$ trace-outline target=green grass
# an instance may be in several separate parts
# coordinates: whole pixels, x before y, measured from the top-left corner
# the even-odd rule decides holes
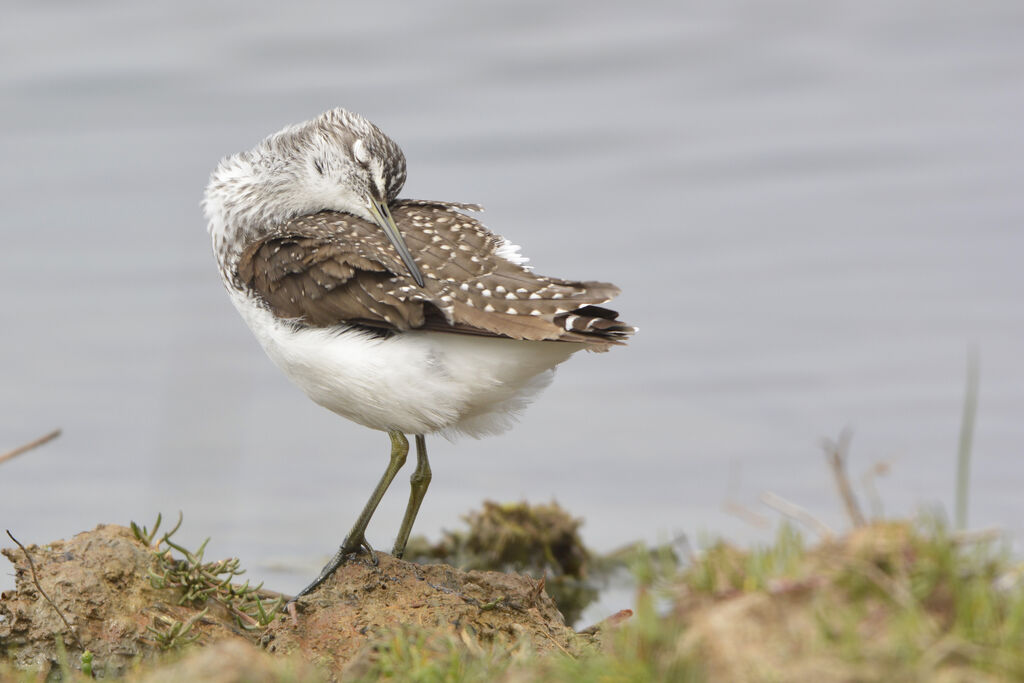
[[[468,681],[575,681],[602,683],[619,681],[982,680],[1024,679],[1024,571],[1002,543],[965,538],[935,514],[913,522],[880,522],[860,528],[843,537],[812,545],[789,524],[782,524],[773,542],[745,551],[723,542],[714,543],[684,567],[669,553],[636,552],[631,564],[637,583],[634,615],[617,626],[604,627],[596,637],[582,635],[575,651],[538,654],[525,640],[510,646],[483,645],[470,633],[405,628],[382,637],[345,678],[353,680]],[[0,665],[0,681],[28,681],[34,676]],[[287,666],[277,666],[266,680],[295,679]],[[80,674],[70,674],[70,680],[88,680]]]
[[[1024,589],[1011,579],[1018,571],[1006,549],[990,542],[965,542],[934,515],[915,522],[888,522],[866,526],[843,538],[809,547],[801,533],[783,523],[774,542],[747,552],[717,542],[683,570],[666,558],[638,553],[633,564],[638,583],[636,614],[622,625],[601,633],[600,642],[583,648],[581,655],[537,655],[524,646],[508,651],[482,650],[455,637],[409,632],[398,633],[379,647],[376,661],[361,680],[470,681],[513,680],[607,682],[615,681],[790,680],[996,680],[1024,678]]]

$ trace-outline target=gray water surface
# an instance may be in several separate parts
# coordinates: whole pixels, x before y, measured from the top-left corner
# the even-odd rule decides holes
[[[802,504],[838,528],[845,523],[817,442],[852,426],[854,475],[885,459],[893,469],[878,485],[886,513],[905,514],[925,503],[951,505],[967,349],[981,349],[982,378],[972,477],[971,524],[1001,526],[1019,539],[1024,469],[1024,7],[1020,2],[820,3],[809,1],[610,4],[520,1],[482,4],[292,3],[17,3],[0,28],[0,283],[5,301],[0,338],[0,452],[60,426],[61,439],[0,467],[0,524],[28,544],[66,537],[101,522],[149,521],[184,510],[186,543],[211,535],[210,556],[240,556],[252,575],[286,591],[299,589],[341,540],[386,464],[387,439],[312,405],[264,356],[221,289],[198,204],[208,174],[221,156],[245,148],[284,125],[340,104],[369,116],[402,145],[410,162],[405,196],[483,203],[487,225],[522,246],[539,273],[614,281],[624,290],[615,307],[642,330],[629,347],[575,357],[512,433],[482,441],[431,441],[434,479],[416,528],[434,539],[484,499],[558,501],[586,520],[583,537],[598,550],[682,532],[720,534],[749,543],[768,536],[722,509],[728,499],[753,507],[766,489]],[[398,527],[407,492],[403,473],[370,526],[370,540],[386,549]]]

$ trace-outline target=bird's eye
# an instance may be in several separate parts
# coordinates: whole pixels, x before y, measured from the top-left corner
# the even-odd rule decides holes
[[[321,160],[318,159],[313,161],[313,166],[316,171],[322,176],[324,175],[324,171],[323,164]]]

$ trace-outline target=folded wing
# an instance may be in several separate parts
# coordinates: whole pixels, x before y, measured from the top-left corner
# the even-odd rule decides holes
[[[622,343],[635,329],[618,320],[615,312],[600,306],[619,294],[617,286],[591,281],[579,282],[539,276],[508,258],[508,244],[461,210],[472,206],[400,200],[391,207],[395,221],[425,279],[425,287],[418,288],[380,227],[349,214],[326,212],[295,218],[276,232],[249,246],[242,254],[235,273],[238,283],[261,298],[276,316],[318,328],[350,323],[391,331],[422,329],[540,341],[545,340],[583,343],[597,350]]]

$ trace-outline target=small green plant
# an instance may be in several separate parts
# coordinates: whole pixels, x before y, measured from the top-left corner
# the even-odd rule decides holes
[[[198,639],[199,635],[191,633],[192,627],[208,613],[208,607],[184,622],[161,615],[154,616],[154,622],[162,625],[161,629],[151,625],[147,627],[147,632],[151,633],[155,642],[163,649],[167,650],[189,644]]]
[[[283,604],[283,596],[268,597],[261,584],[250,587],[248,580],[241,584],[231,582],[244,573],[237,558],[208,562],[203,561],[209,537],[194,552],[170,539],[181,527],[182,516],[179,512],[178,521],[172,529],[156,539],[163,517],[159,514],[152,530],[131,521],[131,528],[137,539],[148,547],[154,555],[154,567],[149,570],[149,579],[152,586],[159,589],[174,588],[180,592],[178,605],[200,606],[211,600],[224,606],[234,617],[239,626],[246,629],[262,628],[270,624]],[[178,641],[185,636],[201,615],[196,616],[184,624],[173,622],[158,631],[165,640]],[[175,624],[181,624],[175,633]]]

